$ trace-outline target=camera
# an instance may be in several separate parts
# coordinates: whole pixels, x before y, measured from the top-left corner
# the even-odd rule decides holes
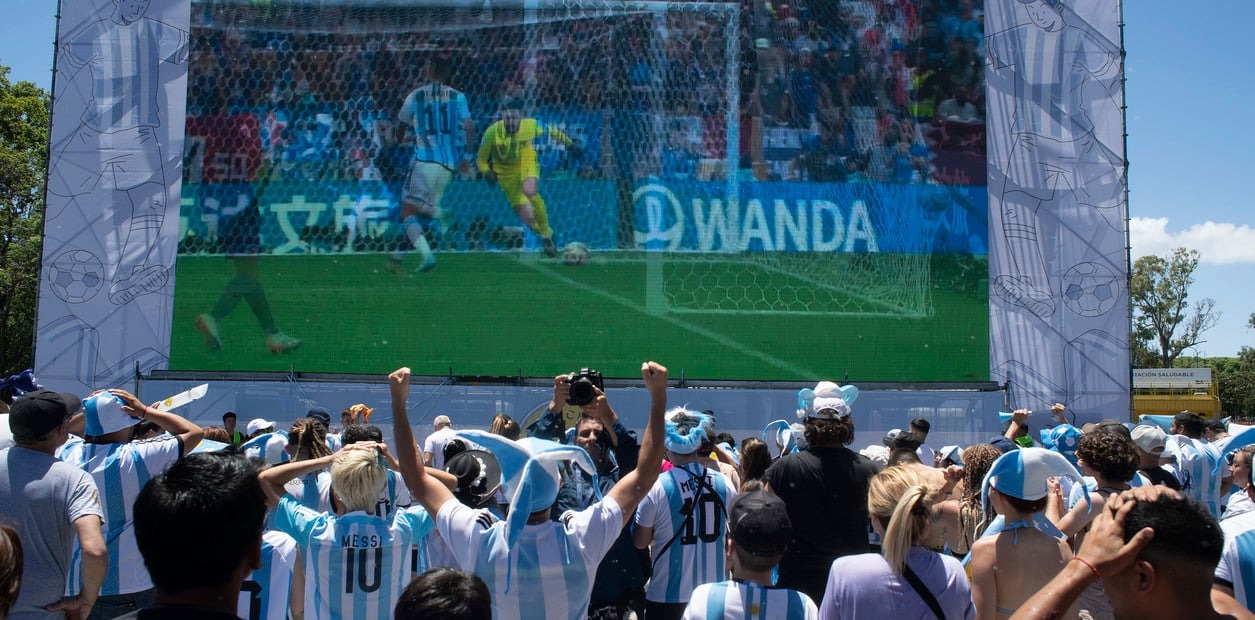
[[[571,374],[565,382],[570,386],[567,403],[581,407],[590,404],[596,397],[596,389],[604,389],[603,379],[600,372],[587,368],[582,368],[577,372]]]

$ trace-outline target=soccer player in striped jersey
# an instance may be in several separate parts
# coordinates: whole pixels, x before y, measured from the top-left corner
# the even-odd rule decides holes
[[[423,272],[435,266],[435,258],[425,235],[420,217],[429,222],[438,220],[446,230],[449,219],[441,207],[443,195],[456,170],[466,171],[474,155],[476,130],[465,94],[447,85],[452,69],[452,58],[437,53],[429,59],[427,67],[427,83],[410,92],[406,97],[398,114],[398,120],[413,128],[416,142],[415,160],[411,167],[401,206],[403,231],[412,246],[421,254],[423,259],[417,271]],[[395,271],[401,260],[400,255],[394,253],[391,264]]]
[[[750,481],[729,507],[728,535],[726,555],[732,579],[698,586],[683,613],[684,620],[723,619],[735,620],[750,619],[817,620],[818,608],[810,598],[801,592],[773,585],[772,571],[782,557],[790,541],[792,529],[783,500],[761,489],[759,481]]]
[[[135,536],[132,508],[136,498],[149,479],[188,453],[200,443],[203,433],[199,426],[177,415],[146,406],[133,395],[116,388],[85,399],[83,413],[72,425],[85,425],[85,440],[75,452],[77,459],[73,464],[90,473],[99,488],[104,510],[104,534],[109,556],[108,570],[93,611],[101,617],[113,617],[152,602],[153,581],[140,556]],[[153,440],[130,441],[132,427],[141,419],[154,422],[170,434]],[[77,589],[77,552],[69,586],[72,591]]]
[[[525,225],[542,238],[543,249],[547,256],[554,257],[557,253],[552,230],[548,220],[546,204],[539,192],[540,167],[533,144],[538,140],[551,140],[564,145],[580,158],[579,149],[574,140],[558,129],[542,123],[536,119],[523,117],[522,102],[516,99],[508,99],[503,103],[499,120],[488,127],[483,136],[477,152],[477,167],[481,175],[490,182],[497,182],[510,205]]]
[[[494,618],[586,618],[595,570],[644,495],[656,480],[662,459],[663,416],[665,411],[667,368],[649,361],[640,368],[652,401],[637,469],[620,480],[602,500],[579,512],[568,512],[559,523],[549,520],[549,511],[558,494],[558,462],[565,460],[593,469],[591,460],[583,449],[529,437],[517,442],[486,433],[464,432],[477,443],[494,451],[501,465],[503,479],[510,481],[512,510],[507,520],[483,527],[476,522],[478,512],[458,502],[448,488],[418,467],[418,453],[407,413],[410,369],[401,368],[389,375],[395,441],[404,477],[413,495],[435,515],[438,529],[450,546],[463,570],[472,570],[486,582],[491,593]]]
[[[682,407],[667,411],[665,445],[673,469],[660,475],[641,503],[637,512],[634,541],[638,549],[652,548],[653,573],[646,587],[646,618],[680,618],[695,586],[720,580],[726,575],[725,544],[727,508],[737,492],[726,477],[716,469],[706,467],[699,462],[712,446],[706,430],[713,428],[713,419],[707,414],[690,411]]]
[[[398,509],[390,519],[375,516],[372,512],[387,480],[387,469],[378,443],[360,442],[346,447],[334,454],[315,459],[277,466],[258,475],[270,504],[277,506],[270,522],[273,528],[296,538],[302,552],[307,583],[305,599],[305,617],[315,620],[347,618],[370,620],[389,618],[394,604],[409,578],[410,548],[432,529],[434,523],[423,508],[415,507]],[[324,513],[306,508],[284,490],[284,484],[293,478],[329,466],[336,513]]]
[[[113,202],[129,212],[129,226],[117,231],[124,240],[108,294],[109,302],[120,305],[164,287],[169,279],[168,269],[155,249],[166,213],[168,197],[160,139],[162,86],[161,63],[182,64],[188,60],[189,33],[145,15],[150,0],[113,0],[110,16],[88,23],[62,39],[59,77],[69,84],[85,68],[91,82],[86,85],[80,125],[75,134],[62,142],[49,179],[49,193],[69,197],[89,194],[102,184],[127,194],[127,199]],[[74,87],[65,92],[79,92]]]

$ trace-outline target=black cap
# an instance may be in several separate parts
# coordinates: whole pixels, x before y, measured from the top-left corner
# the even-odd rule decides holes
[[[453,491],[458,500],[467,505],[474,507],[480,507],[488,502],[501,484],[501,469],[496,457],[488,451],[472,450],[461,451],[446,462],[445,471],[457,477],[457,488]]]
[[[327,409],[320,406],[315,406],[308,411],[307,417],[320,422],[326,427],[330,428],[331,412]]]
[[[771,557],[783,555],[791,539],[792,527],[783,501],[778,497],[766,491],[756,490],[738,495],[733,501],[729,510],[729,532],[735,545],[754,556]]]
[[[999,436],[991,439],[989,443],[1000,450],[1004,454],[1018,450],[1019,446],[1014,442],[1004,436]]]
[[[39,439],[62,424],[66,419],[82,409],[81,400],[76,395],[68,393],[59,393],[47,390],[38,390],[25,395],[11,406],[9,421],[10,429],[15,438],[31,440]]]

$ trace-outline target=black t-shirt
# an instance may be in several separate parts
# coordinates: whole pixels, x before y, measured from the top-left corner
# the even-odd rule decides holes
[[[1155,466],[1138,470],[1149,479],[1153,484],[1166,486],[1175,490],[1180,490],[1180,484],[1176,477],[1160,466]]]
[[[836,558],[870,551],[868,539],[869,527],[867,499],[870,480],[879,470],[871,460],[844,447],[808,450],[784,456],[771,465],[766,474],[767,481],[773,493],[783,499],[792,525],[793,537],[780,564],[778,585],[802,591],[815,600],[821,600],[830,566]]]

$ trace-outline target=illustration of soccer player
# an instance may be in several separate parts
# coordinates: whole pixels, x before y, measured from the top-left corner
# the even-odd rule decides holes
[[[114,0],[110,17],[87,24],[66,38],[58,68],[60,78],[69,82],[85,67],[91,76],[80,127],[56,152],[48,191],[57,196],[74,197],[92,192],[102,181],[116,191],[126,192],[130,207],[130,215],[116,268],[107,297],[114,304],[126,304],[137,297],[161,289],[169,279],[168,266],[153,262],[158,258],[152,255],[165,217],[167,190],[161,144],[158,139],[161,122],[160,98],[161,92],[160,63],[184,64],[188,56],[189,33],[145,16],[150,0]]]
[[[1091,109],[1100,98],[1110,98],[1120,75],[1118,50],[1081,26],[1070,24],[1065,17],[1069,13],[1062,0],[1016,0],[1025,10],[1030,21],[989,36],[986,47],[989,66],[998,77],[1014,85],[1016,106],[1011,125],[1013,144],[1006,167],[999,216],[1011,261],[993,282],[998,295],[1044,319],[1054,314],[1055,305],[1038,234],[1038,208],[1061,197],[1056,191],[1062,187],[1077,204],[1094,208],[1110,223],[1123,199],[1122,159],[1096,139]]]
[[[539,139],[549,139],[564,145],[571,150],[577,161],[581,159],[582,148],[562,131],[531,118],[523,118],[522,102],[516,99],[509,99],[503,102],[499,120],[488,127],[479,146],[477,157],[477,167],[482,176],[490,182],[498,182],[508,202],[526,226],[541,237],[544,253],[551,258],[557,255],[552,229],[549,225],[545,201],[538,191],[540,169],[533,143]]]
[[[415,153],[401,206],[401,216],[405,235],[411,245],[423,257],[417,271],[423,272],[435,267],[436,260],[425,235],[422,220],[439,222],[442,233],[447,233],[452,218],[441,208],[443,195],[455,171],[466,172],[474,157],[476,129],[464,94],[447,85],[452,70],[452,58],[438,54],[428,60],[427,73],[428,83],[408,93],[398,114],[399,121],[413,128],[416,144]],[[395,272],[403,271],[402,256],[397,252],[390,257],[390,268]]]

